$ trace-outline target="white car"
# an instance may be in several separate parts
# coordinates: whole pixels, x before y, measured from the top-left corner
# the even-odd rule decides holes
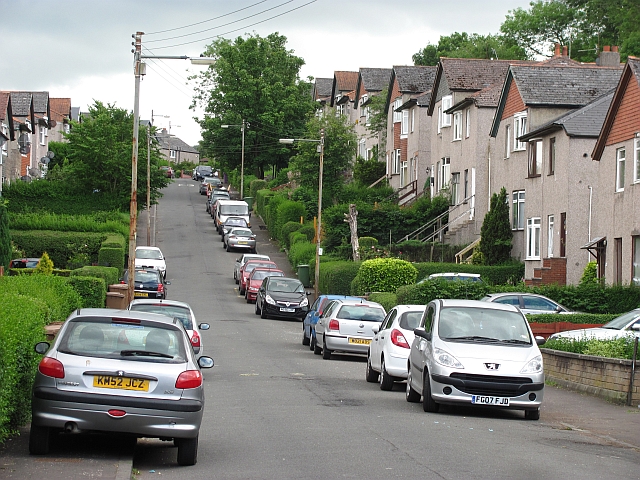
[[[234,269],[234,279],[236,284],[238,284],[240,279],[240,269],[247,261],[252,260],[264,260],[269,261],[270,259],[269,255],[251,254],[244,254],[241,256],[236,258]]]
[[[567,338],[568,339],[588,339],[607,340],[627,337],[632,336],[640,337],[640,307],[624,314],[614,319],[601,327],[583,329],[567,331],[556,333],[550,336],[549,339]]]
[[[198,358],[204,354],[204,343],[202,337],[201,330],[208,330],[211,326],[207,323],[197,324],[194,313],[189,304],[179,301],[159,299],[135,299],[128,305],[128,310],[140,312],[154,313],[164,315],[171,318],[178,318],[181,322],[188,334],[194,352]]]
[[[374,336],[369,348],[366,371],[366,380],[371,383],[379,382],[381,390],[391,390],[394,382],[407,379],[407,362],[414,337],[413,329],[418,327],[427,305],[397,305],[391,309],[380,326],[376,325],[372,327]]]
[[[166,280],[166,261],[164,255],[158,247],[146,246],[136,246],[135,266],[136,268],[155,269],[160,271]]]

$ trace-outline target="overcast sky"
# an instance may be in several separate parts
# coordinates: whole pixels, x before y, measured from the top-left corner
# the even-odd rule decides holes
[[[235,38],[246,33],[255,33],[264,37],[275,31],[287,37],[289,49],[306,61],[300,77],[332,77],[335,70],[357,71],[361,67],[389,68],[394,65],[412,65],[411,56],[429,43],[437,43],[440,36],[455,32],[496,33],[509,10],[528,7],[529,0],[459,0],[452,2],[429,0],[113,0],[0,0],[0,9],[3,13],[2,50],[0,57],[0,90],[49,91],[51,97],[70,97],[73,105],[84,111],[96,100],[132,110],[134,101],[132,34],[137,31],[145,32],[142,42],[144,54],[198,56],[215,37]],[[192,119],[200,113],[189,109],[193,88],[187,84],[187,76],[203,69],[181,60],[147,61],[147,74],[141,83],[140,112],[141,119],[150,119],[153,110],[155,126],[168,127],[171,122],[171,132],[193,146],[200,140],[199,126]],[[155,48],[176,45],[170,48]]]

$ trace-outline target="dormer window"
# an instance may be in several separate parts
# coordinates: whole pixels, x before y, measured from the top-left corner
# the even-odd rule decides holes
[[[402,120],[402,115],[400,111],[397,111],[400,107],[403,101],[399,98],[394,101],[394,105],[393,110],[394,108],[393,117],[393,123],[400,123]]]
[[[366,116],[367,107],[366,106],[362,106],[367,102],[368,98],[368,94],[367,96],[366,94],[362,96],[360,100],[360,115],[361,117]]]

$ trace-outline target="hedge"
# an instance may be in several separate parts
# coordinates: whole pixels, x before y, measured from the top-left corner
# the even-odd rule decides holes
[[[121,271],[115,267],[97,266],[85,266],[71,271],[70,276],[85,276],[102,278],[107,286],[118,283],[120,277]]]
[[[273,197],[277,195],[277,193],[268,189],[265,189],[256,191],[255,197],[254,208],[257,214],[266,222],[267,207]]]
[[[290,234],[299,230],[303,225],[298,221],[289,221],[282,226],[281,230],[282,242],[285,249],[290,249]]]
[[[69,284],[76,290],[82,299],[82,308],[104,308],[106,303],[106,292],[107,290],[105,280],[102,278],[87,276],[74,275],[68,278]]]
[[[372,293],[368,296],[368,300],[381,304],[384,308],[386,312],[389,312],[393,307],[397,305],[397,296],[395,293],[385,292],[379,292],[377,293]]]
[[[272,220],[271,225],[268,225],[271,237],[276,238],[283,244],[285,241],[283,236],[282,227],[289,222],[303,219],[306,215],[305,209],[303,204],[289,200],[283,200],[278,203],[277,207],[273,213],[274,217]]]
[[[628,337],[606,340],[599,340],[591,338],[580,338],[574,339],[564,338],[550,339],[544,344],[544,348],[587,355],[599,356],[609,358],[617,358],[631,360],[633,359],[634,337],[630,335]],[[636,359],[640,359],[640,351],[639,349]]]
[[[453,272],[458,273],[476,273],[480,274],[483,280],[489,284],[498,285],[510,284],[513,285],[518,284],[524,276],[524,263],[516,262],[503,265],[493,266],[450,263],[427,262],[413,264],[418,269],[418,280],[422,280],[432,274],[437,273]]]
[[[356,276],[361,265],[361,262],[341,261],[333,261],[323,262],[322,259],[320,263],[319,280],[319,291],[323,294],[327,294],[350,295],[352,281]],[[315,270],[315,258],[312,263]]]
[[[401,286],[414,284],[418,273],[416,268],[410,263],[406,261],[394,258],[378,258],[364,261],[352,283],[351,292],[352,295],[362,295],[369,292],[395,292]]]
[[[481,282],[455,281],[430,281],[414,285],[403,286],[397,289],[398,304],[417,304],[424,305],[437,298],[449,298],[478,300],[493,291],[489,285]]]
[[[294,269],[299,265],[304,264],[308,265],[315,259],[316,249],[316,245],[306,241],[298,241],[300,242],[293,243],[288,253],[288,258],[291,265]]]
[[[555,323],[560,321],[569,323],[580,324],[605,324],[619,316],[618,314],[599,314],[577,313],[575,314],[563,314],[559,316],[558,314],[527,314],[527,318],[530,323]]]
[[[113,267],[117,268],[119,272],[122,272],[124,268],[125,258],[125,250],[119,247],[117,248],[106,248],[104,247],[99,250],[98,259],[98,265],[108,267]]]
[[[81,232],[38,230],[11,230],[11,239],[18,249],[24,251],[26,257],[40,257],[45,250],[57,268],[63,268],[67,266],[68,261],[80,253],[84,253],[88,255],[92,262],[98,261],[98,253],[107,234],[98,232]]]
[[[41,212],[37,213],[9,213],[9,222],[11,230],[40,230],[86,232],[105,233],[116,232],[124,237],[128,237],[129,229],[129,215],[118,212],[102,212],[72,215],[64,214],[57,214],[49,212]]]
[[[249,185],[249,188],[250,196],[256,199],[258,190],[263,190],[267,188],[267,183],[265,180],[259,179],[255,179],[257,180],[252,180]]]

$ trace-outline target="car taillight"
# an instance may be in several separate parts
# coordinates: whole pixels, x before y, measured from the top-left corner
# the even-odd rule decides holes
[[[200,337],[196,331],[194,329],[191,339],[191,343],[193,347],[200,347]]]
[[[391,332],[391,342],[396,346],[409,349],[410,347],[406,339],[400,330],[394,329]]]
[[[44,357],[39,364],[38,368],[40,372],[44,375],[55,378],[64,378],[65,374],[63,364],[59,361],[53,358],[49,357]]]
[[[176,381],[175,388],[180,389],[189,389],[196,388],[202,385],[202,376],[200,371],[196,370],[189,370],[181,373]]]
[[[161,283],[158,284],[157,292],[161,293],[164,292],[164,285]]]
[[[340,329],[340,325],[338,320],[334,319],[331,319],[328,326],[328,330],[338,330]]]

